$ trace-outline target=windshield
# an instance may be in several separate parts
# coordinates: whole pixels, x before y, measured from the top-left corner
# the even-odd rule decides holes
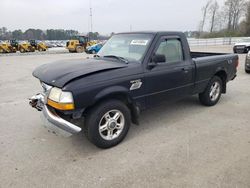
[[[141,61],[141,60],[145,53],[154,35],[150,34],[119,34],[111,37],[105,44],[98,53],[99,57],[107,56],[115,56],[124,58],[130,60]]]

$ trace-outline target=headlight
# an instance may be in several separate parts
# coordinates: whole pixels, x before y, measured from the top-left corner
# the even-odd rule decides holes
[[[73,97],[71,92],[66,92],[61,90],[61,89],[55,87],[53,88],[52,88],[50,92],[48,97],[47,104],[57,109],[62,110],[73,110],[74,108],[74,104]]]
[[[48,98],[56,102],[60,102],[60,98],[62,91],[61,89],[55,87],[53,88],[52,88],[49,94],[49,97]]]

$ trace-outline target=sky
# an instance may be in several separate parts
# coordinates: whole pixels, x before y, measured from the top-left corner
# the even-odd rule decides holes
[[[0,0],[0,27],[6,27],[10,30],[20,29],[25,30],[30,28],[41,29],[73,29],[83,33],[90,31],[90,3],[92,8],[93,31],[105,34],[109,34],[112,32],[139,31],[148,30],[155,30],[182,31],[197,30],[202,16],[201,9],[208,0]],[[218,0],[220,4],[223,4],[224,0]]]

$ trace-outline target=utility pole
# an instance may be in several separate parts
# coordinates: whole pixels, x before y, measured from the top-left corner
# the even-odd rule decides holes
[[[92,16],[92,7],[91,0],[90,1],[90,32],[93,32],[93,25],[92,20],[93,22],[92,18],[93,14]]]

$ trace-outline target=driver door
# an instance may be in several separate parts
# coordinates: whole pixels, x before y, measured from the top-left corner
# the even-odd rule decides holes
[[[165,55],[165,62],[157,63],[156,66],[148,70],[145,75],[147,92],[146,103],[150,106],[159,104],[165,101],[171,101],[176,100],[185,96],[191,93],[191,89],[193,85],[193,66],[190,61],[185,59],[182,46],[181,39],[177,37],[162,37],[159,41],[153,53],[156,54]]]

